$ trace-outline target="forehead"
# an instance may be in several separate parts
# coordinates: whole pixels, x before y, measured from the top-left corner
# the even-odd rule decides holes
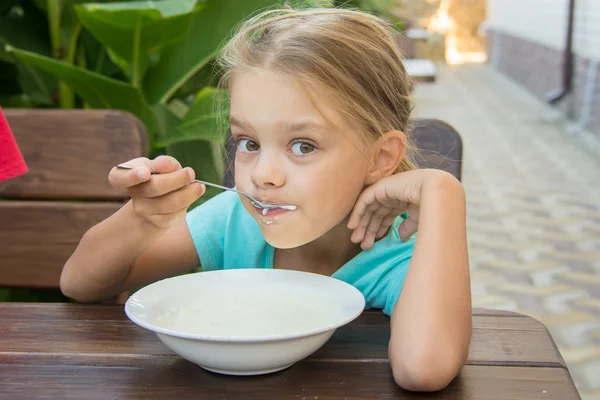
[[[256,128],[266,128],[276,125],[292,123],[299,120],[310,120],[326,126],[331,122],[340,127],[345,127],[345,122],[340,113],[325,103],[319,100],[316,94],[297,80],[283,74],[263,69],[255,69],[236,73],[230,83],[230,101],[231,115],[245,120]]]

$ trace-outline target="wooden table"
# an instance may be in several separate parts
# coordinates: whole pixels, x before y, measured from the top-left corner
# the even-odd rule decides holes
[[[389,337],[389,318],[378,312],[366,312],[348,326],[339,329],[326,345],[309,358],[282,372],[258,377],[230,377],[207,372],[177,356],[162,344],[155,334],[138,327],[126,318],[122,306],[20,303],[0,303],[0,398],[21,400],[38,398],[67,399],[242,399],[490,399],[555,399],[559,400],[580,399],[566,366],[546,328],[538,321],[522,315],[503,311],[474,310],[473,335],[468,363],[455,381],[443,391],[429,394],[412,393],[401,390],[393,381],[387,358],[387,345]]]

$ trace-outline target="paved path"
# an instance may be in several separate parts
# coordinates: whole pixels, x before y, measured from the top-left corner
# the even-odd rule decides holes
[[[453,125],[463,137],[464,147],[463,179],[468,199],[468,229],[474,306],[513,310],[534,316],[546,324],[560,348],[584,400],[600,400],[600,142],[566,135],[560,114],[493,69],[483,65],[440,67],[438,81],[433,84],[420,84],[416,87],[414,116],[439,118]]]

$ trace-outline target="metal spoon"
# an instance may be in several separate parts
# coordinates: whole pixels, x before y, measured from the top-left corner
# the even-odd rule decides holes
[[[261,208],[265,210],[276,209],[280,208],[290,210],[295,210],[297,206],[291,205],[278,205],[267,203],[261,202],[255,199],[246,193],[235,189],[204,181],[196,179],[192,181],[195,182],[221,189],[235,192],[240,194],[246,197],[254,207]],[[136,168],[124,164],[120,164],[115,167],[122,169],[128,169],[130,170]],[[151,170],[151,174],[157,174],[157,173]]]

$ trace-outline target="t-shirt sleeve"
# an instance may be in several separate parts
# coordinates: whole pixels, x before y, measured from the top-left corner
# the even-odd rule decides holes
[[[216,196],[198,206],[187,214],[186,221],[203,270],[212,270],[223,269],[224,261],[224,246],[227,227],[231,218],[237,207],[242,206],[237,203],[239,198],[237,194],[233,192],[227,191]]]

